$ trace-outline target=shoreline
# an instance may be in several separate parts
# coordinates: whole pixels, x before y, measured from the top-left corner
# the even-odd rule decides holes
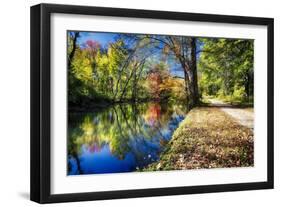
[[[97,102],[93,104],[89,104],[89,105],[84,107],[76,106],[69,106],[67,107],[67,111],[71,113],[87,112],[98,111],[117,105],[129,104],[133,105],[149,103],[159,103],[160,105],[163,104],[169,104],[169,101],[167,100],[159,100],[151,99],[149,100],[130,101],[126,101],[108,102]],[[185,101],[179,101],[179,103],[185,103]]]
[[[242,126],[231,117],[219,109],[212,107],[199,107],[192,109],[174,132],[171,139],[167,145],[165,150],[161,153],[159,161],[155,162],[138,171],[184,170],[187,169],[198,169],[240,167],[249,167],[254,165],[254,152],[253,131],[246,127]]]

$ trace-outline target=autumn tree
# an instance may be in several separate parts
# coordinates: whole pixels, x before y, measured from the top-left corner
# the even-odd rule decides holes
[[[199,104],[199,94],[198,90],[197,71],[196,45],[197,39],[192,37],[176,36],[164,35],[166,36],[154,35],[146,35],[146,37],[150,39],[153,44],[157,44],[158,42],[158,47],[163,50],[164,55],[172,55],[181,65],[183,72],[184,72],[185,88],[189,105],[191,108]]]

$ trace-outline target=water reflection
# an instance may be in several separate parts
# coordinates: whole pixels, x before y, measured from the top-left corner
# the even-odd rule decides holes
[[[155,161],[159,158],[159,155],[171,137],[173,132],[184,118],[187,111],[183,105],[179,104],[170,106],[157,103],[144,103],[140,104],[121,104],[106,108],[97,112],[89,113],[69,113],[68,122],[68,175],[104,173],[129,172],[142,168]]]

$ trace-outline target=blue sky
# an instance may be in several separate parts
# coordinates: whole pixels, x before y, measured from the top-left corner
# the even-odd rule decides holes
[[[78,44],[82,46],[82,44],[86,42],[87,40],[91,40],[96,41],[100,43],[102,47],[107,47],[110,42],[114,42],[114,38],[118,35],[116,33],[112,33],[94,32],[80,32],[80,37],[78,39]]]

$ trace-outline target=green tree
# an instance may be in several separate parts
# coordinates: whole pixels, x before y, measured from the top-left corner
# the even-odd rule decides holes
[[[200,40],[203,46],[201,52],[199,60],[200,82],[200,88],[203,93],[209,95],[217,95],[221,97],[231,97],[239,101],[242,101],[246,99],[250,100],[253,95],[253,52],[254,52],[253,48],[254,40],[248,40],[209,38],[201,38]]]

